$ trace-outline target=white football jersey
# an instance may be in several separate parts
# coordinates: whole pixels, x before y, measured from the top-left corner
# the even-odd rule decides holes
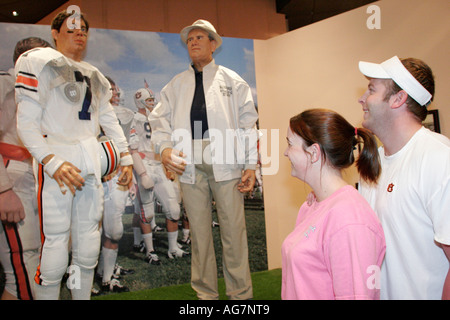
[[[125,136],[128,142],[130,139],[130,134],[132,123],[134,116],[134,112],[131,110],[125,107],[117,106],[113,106],[114,111],[118,119],[120,126],[121,126]]]
[[[99,135],[101,126],[107,136],[114,140],[120,152],[126,152],[128,148],[127,142],[119,125],[117,118],[109,101],[111,97],[110,85],[106,78],[94,67],[88,63],[71,60],[52,48],[35,48],[21,55],[16,64],[16,101],[18,105],[18,120],[19,134],[27,148],[39,162],[47,155],[52,153],[47,144],[75,144]]]
[[[136,149],[140,152],[155,152],[151,140],[151,128],[147,116],[144,115],[138,112],[136,112],[134,117],[132,126],[130,134],[130,149]]]

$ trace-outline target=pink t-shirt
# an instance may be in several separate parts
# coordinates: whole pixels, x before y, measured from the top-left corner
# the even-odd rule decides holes
[[[386,247],[384,235],[380,222],[367,202],[352,186],[348,185],[340,189],[321,202],[314,202],[310,207],[306,202],[301,206],[294,231],[287,236],[282,246],[282,299],[288,300],[301,299],[317,300],[322,299],[330,300],[337,299],[379,299],[379,281],[380,267],[384,257]]]

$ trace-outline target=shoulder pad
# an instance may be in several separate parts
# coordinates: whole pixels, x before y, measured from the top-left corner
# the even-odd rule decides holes
[[[8,94],[13,91],[14,91],[15,78],[12,74],[8,73],[10,72],[0,71],[0,107],[4,102],[4,100],[7,95]]]
[[[66,59],[63,54],[56,50],[52,48],[34,48],[23,53],[19,58],[16,64],[16,73],[19,71],[25,71],[20,68],[27,64],[27,71],[30,72],[36,76],[40,73],[45,66],[51,62],[57,65],[63,63]]]
[[[134,112],[131,110],[125,107],[119,106],[113,106],[114,112],[115,110],[116,115],[120,120],[120,122],[125,124],[129,123],[133,120],[134,116]]]
[[[147,117],[139,112],[135,112],[134,115],[134,119],[137,121],[146,121],[147,119]]]
[[[92,66],[93,67],[92,71],[93,71],[91,78],[91,83],[93,94],[97,94],[100,98],[102,96],[107,96],[109,101],[112,95],[111,89],[110,91],[111,86],[109,82],[103,74],[96,68]]]
[[[0,71],[0,88],[11,88],[11,92],[13,90],[15,81],[15,77],[12,72],[12,74],[8,72],[4,71]]]

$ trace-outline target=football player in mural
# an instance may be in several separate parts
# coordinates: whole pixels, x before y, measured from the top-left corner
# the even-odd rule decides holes
[[[122,218],[126,205],[129,194],[129,186],[118,185],[120,173],[117,169],[103,178],[102,177],[104,193],[104,207],[102,224],[103,236],[102,247],[99,262],[96,273],[96,277],[101,281],[101,292],[125,292],[130,290],[121,284],[117,277],[126,274],[133,273],[133,270],[123,268],[117,265],[117,261],[119,242],[123,235],[123,225]],[[120,94],[119,89],[114,81],[110,78],[106,77],[111,85],[112,96],[110,101],[116,115],[123,130],[125,136],[129,141],[129,135],[131,128],[131,124],[135,113],[130,109],[119,105],[120,99]]]
[[[137,179],[139,189],[140,201],[143,209],[142,226],[142,233],[147,255],[146,260],[152,264],[159,264],[159,257],[154,253],[151,223],[155,216],[155,201],[158,200],[166,216],[166,221],[169,247],[168,250],[168,258],[184,257],[189,254],[182,250],[177,242],[178,236],[178,223],[181,213],[180,207],[181,199],[179,189],[174,181],[168,178],[166,173],[160,161],[159,155],[155,153],[151,141],[151,128],[147,118],[149,113],[151,113],[155,105],[155,97],[152,91],[147,88],[142,88],[136,91],[134,99],[138,110],[135,115],[130,136],[130,147]]]
[[[35,277],[35,293],[37,299],[58,299],[61,281],[68,268],[69,262],[69,242],[71,246],[71,257],[70,273],[76,276],[74,283],[69,281],[72,299],[89,299],[100,248],[99,224],[102,216],[103,194],[100,153],[100,146],[97,140],[101,127],[106,135],[114,141],[120,153],[120,169],[119,184],[127,187],[132,178],[132,158],[128,151],[128,144],[110,102],[111,94],[111,87],[108,81],[98,69],[82,60],[87,44],[89,25],[82,13],[78,19],[68,18],[73,15],[62,10],[51,23],[51,33],[57,49],[39,48],[29,51],[18,59],[15,70],[16,74],[16,95],[18,110],[17,122],[19,135],[25,146],[34,158],[38,197],[38,208],[40,217],[42,249],[40,260]]]

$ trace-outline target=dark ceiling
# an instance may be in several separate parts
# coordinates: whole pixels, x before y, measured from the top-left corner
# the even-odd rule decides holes
[[[277,13],[285,14],[289,31],[293,30],[330,17],[348,11],[375,1],[376,0],[276,0]],[[27,23],[34,24],[68,1],[69,0],[47,0],[43,1],[29,0],[0,0],[0,22]],[[19,14],[13,15],[14,11]]]
[[[276,0],[277,13],[285,14],[289,31],[299,28],[342,13],[368,4],[377,1],[375,0]]]
[[[0,0],[0,22],[27,23],[32,24],[36,23],[62,5],[69,0],[47,0],[43,1],[29,0]],[[18,13],[18,15],[13,14],[14,11]]]

